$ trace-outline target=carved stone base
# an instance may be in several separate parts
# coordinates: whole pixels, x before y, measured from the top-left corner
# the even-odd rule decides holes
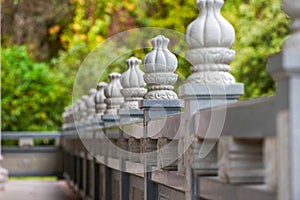
[[[262,139],[238,139],[231,137],[222,137],[219,142],[219,149],[218,153],[219,161],[218,159],[219,168],[218,175],[220,180],[225,182],[234,183],[262,183],[264,179],[263,151],[263,143]]]

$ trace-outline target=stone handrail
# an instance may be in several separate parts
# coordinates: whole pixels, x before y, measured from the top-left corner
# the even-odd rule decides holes
[[[297,88],[299,84],[299,17],[299,1],[284,0],[284,7],[292,19],[292,34],[285,43],[281,53],[270,58],[268,66],[269,73],[278,83],[276,96],[241,102],[237,102],[238,98],[243,95],[244,87],[242,83],[237,83],[229,71],[235,52],[230,48],[236,38],[232,27],[220,13],[224,0],[198,0],[197,5],[201,14],[187,27],[186,40],[190,48],[186,53],[192,72],[185,83],[179,87],[179,95],[175,94],[173,85],[176,81],[177,58],[167,49],[169,39],[160,35],[151,40],[154,49],[144,57],[145,75],[139,68],[140,60],[132,57],[127,61],[128,70],[121,75],[116,73],[109,74],[110,83],[98,87],[98,98],[94,111],[90,112],[93,108],[85,105],[89,98],[85,96],[77,103],[68,108],[64,114],[63,137],[63,147],[65,151],[66,166],[65,175],[71,185],[85,197],[95,199],[203,199],[290,199],[294,200],[299,198],[300,178],[297,170],[300,166],[299,153],[299,110],[300,94]],[[74,111],[79,118],[74,120]],[[148,83],[148,91],[143,87]]]

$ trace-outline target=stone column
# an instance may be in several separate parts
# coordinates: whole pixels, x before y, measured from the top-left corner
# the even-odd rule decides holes
[[[219,105],[235,102],[243,93],[243,84],[236,82],[234,77],[229,72],[230,68],[229,63],[235,58],[235,51],[230,49],[235,40],[235,34],[234,29],[230,23],[221,15],[220,11],[224,3],[224,0],[198,0],[196,2],[200,13],[196,19],[187,27],[186,34],[186,41],[190,48],[186,53],[186,58],[192,65],[191,70],[192,74],[188,77],[187,82],[179,88],[179,96],[184,99],[185,105],[185,109],[184,116],[185,126],[184,130],[188,130],[185,135],[182,142],[183,146],[178,147],[184,151],[183,157],[180,163],[179,170],[186,173],[187,185],[186,199],[193,199],[193,182],[195,173],[205,175],[217,174],[217,144],[218,138],[207,140],[194,136],[195,132],[194,128],[195,126],[193,119],[194,113],[201,109],[210,108]],[[199,152],[200,149],[211,149],[207,154],[205,157],[199,157],[204,152]]]
[[[99,82],[101,83],[97,84],[97,91],[95,95],[94,102],[95,100],[95,104],[96,116],[98,120],[100,120],[102,115],[103,115],[106,109],[105,98],[106,100],[105,94],[104,96],[104,91],[107,86],[107,83],[103,82]]]
[[[113,157],[117,157],[117,153],[116,151],[117,147],[114,145],[117,145],[117,138],[118,140],[120,134],[119,131],[119,127],[116,125],[119,125],[119,121],[118,110],[120,107],[123,102],[124,104],[124,99],[121,93],[122,86],[121,85],[120,80],[121,74],[114,72],[110,74],[109,75],[110,82],[107,86],[104,91],[105,96],[106,96],[105,102],[107,106],[103,116],[102,115],[102,119],[104,123],[104,133],[107,138],[105,138],[105,140],[109,140],[111,141],[107,141],[108,148],[108,156]]]
[[[87,115],[87,120],[90,122],[88,123],[92,123],[95,118],[96,111],[95,108],[95,97],[97,90],[95,88],[91,88],[89,92],[89,95],[87,101],[86,99]]]
[[[105,101],[106,105],[106,109],[102,118],[105,127],[113,125],[117,125],[119,120],[118,114],[118,110],[120,107],[123,102],[124,104],[124,99],[120,91],[122,88],[120,81],[121,74],[114,72],[110,74],[109,75],[110,82],[107,86],[104,91],[104,93],[106,97]]]
[[[142,154],[141,158],[144,163],[145,169],[144,195],[144,199],[154,199],[153,194],[157,194],[158,186],[151,181],[151,174],[150,170],[151,166],[157,166],[157,147],[162,148],[164,147],[158,144],[158,140],[163,140],[163,136],[158,136],[160,127],[153,129],[148,129],[152,120],[161,118],[165,118],[170,115],[181,113],[181,102],[178,98],[176,93],[173,91],[174,87],[173,86],[176,82],[178,77],[175,72],[178,64],[176,56],[168,50],[169,39],[161,35],[153,37],[151,41],[153,48],[144,58],[144,68],[145,72],[144,79],[148,86],[148,91],[143,100],[139,102],[139,106],[144,110],[144,130],[143,137],[141,140],[141,148]],[[165,140],[159,143],[160,144],[165,144]],[[173,138],[166,138],[171,140]],[[173,150],[177,152],[177,149]]]
[[[121,93],[125,99],[125,102],[121,106],[119,110],[120,120],[120,130],[121,136],[118,141],[118,143],[123,150],[129,151],[129,157],[131,161],[138,161],[140,157],[137,157],[135,153],[140,153],[140,148],[135,148],[140,145],[140,139],[138,138],[131,137],[130,133],[126,133],[124,129],[123,130],[123,125],[132,122],[139,121],[143,121],[144,114],[142,110],[138,106],[138,101],[142,100],[147,91],[145,88],[146,84],[143,79],[144,73],[140,70],[140,66],[141,60],[135,57],[128,58],[126,61],[128,68],[121,76],[121,84],[124,89],[121,89]],[[128,145],[128,141],[129,140],[131,145]],[[123,155],[126,157],[128,155]]]
[[[139,66],[141,62],[142,61],[134,57],[132,57],[126,60],[126,62],[129,68],[122,74],[120,82],[123,88],[122,90],[121,88],[121,93],[125,99],[125,102],[121,105],[121,109],[119,110],[120,120],[120,124],[130,123],[130,122],[143,119],[143,111],[139,109],[138,105],[138,101],[142,100],[145,95],[148,91],[143,87],[147,86],[143,78],[144,74],[145,73],[140,70]]]
[[[104,124],[102,118],[106,109],[105,98],[106,100],[105,94],[104,96],[104,91],[107,86],[107,83],[103,82],[101,82],[97,84],[97,91],[95,95],[94,102],[95,100],[95,107],[96,113],[95,120],[97,124],[95,127],[97,128],[95,131],[95,147],[96,145],[95,152],[96,158],[97,160],[98,156],[106,154],[105,153],[106,145],[107,143],[104,137],[104,133],[103,128]]]
[[[283,46],[282,52],[269,58],[268,65],[268,71],[277,82],[276,100],[277,108],[277,135],[278,157],[277,161],[278,171],[278,180],[273,180],[277,182],[278,189],[278,199],[285,199],[294,200],[299,199],[300,195],[300,148],[299,142],[300,140],[300,109],[299,105],[300,99],[300,93],[299,89],[300,83],[300,0],[283,0],[284,9],[291,19],[291,35],[285,42]]]
[[[89,97],[87,95],[83,95],[80,100],[79,103],[79,113],[80,121],[79,121],[82,127],[84,127],[84,126],[87,122],[87,115],[88,117],[86,102],[87,101]]]
[[[153,152],[148,155],[147,161],[148,165],[156,165],[157,161],[157,157],[156,153],[157,149],[157,133],[153,130],[148,130],[147,125],[151,120],[168,117],[167,116],[180,113],[181,109],[181,102],[178,98],[176,93],[172,90],[174,90],[173,84],[175,84],[177,80],[178,76],[175,72],[178,64],[177,59],[175,55],[169,51],[168,47],[169,39],[161,35],[154,37],[151,41],[153,47],[152,51],[147,54],[144,59],[144,68],[145,72],[144,79],[148,86],[148,91],[144,98],[144,100],[140,101],[140,106],[144,111],[145,116],[144,123],[145,128],[144,131],[144,136],[141,145],[141,149],[145,152]],[[161,144],[165,143],[165,141],[162,141]],[[171,140],[173,138],[167,138]],[[156,128],[159,130],[159,127]]]

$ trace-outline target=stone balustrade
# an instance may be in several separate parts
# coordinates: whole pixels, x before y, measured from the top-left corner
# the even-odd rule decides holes
[[[230,62],[235,58],[235,53],[231,48],[235,39],[235,33],[231,24],[220,13],[224,0],[198,0],[197,5],[201,14],[187,27],[186,41],[190,49],[186,52],[186,56],[191,65],[191,73],[186,82],[179,87],[179,96],[175,91],[173,86],[177,80],[177,58],[168,48],[169,39],[161,35],[151,38],[152,49],[143,60],[145,74],[139,67],[141,61],[133,56],[127,60],[127,69],[123,74],[113,73],[109,74],[110,82],[97,84],[97,90],[91,89],[88,96],[84,96],[65,110],[63,127],[65,156],[66,162],[65,174],[71,185],[87,199],[265,199],[290,199],[295,200],[299,198],[300,179],[298,170],[300,166],[299,131],[299,110],[300,94],[298,90],[300,66],[299,31],[300,8],[299,1],[284,0],[285,9],[292,19],[292,32],[290,38],[285,42],[282,53],[270,57],[268,68],[269,74],[279,83],[275,97],[270,97],[238,102],[239,97],[243,95],[244,87],[242,83],[236,83],[235,79],[230,73]],[[148,90],[144,89],[147,84]]]

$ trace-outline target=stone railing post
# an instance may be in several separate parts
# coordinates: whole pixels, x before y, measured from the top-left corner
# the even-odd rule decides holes
[[[87,101],[89,97],[87,95],[83,95],[80,100],[79,107],[80,125],[81,124],[84,128],[84,126],[87,122],[87,115],[88,117],[86,102]]]
[[[100,155],[104,155],[105,153],[107,143],[105,138],[104,137],[104,133],[103,128],[104,124],[102,118],[106,109],[106,106],[105,101],[106,97],[104,93],[105,88],[107,87],[107,83],[103,82],[101,82],[97,84],[97,91],[94,98],[95,103],[95,107],[96,113],[95,120],[97,125],[95,127],[97,128],[95,132],[95,154],[96,160],[100,160],[102,159],[98,159]]]
[[[104,124],[104,130],[105,136],[109,139],[112,144],[109,143],[108,154],[108,156],[117,157],[116,147],[113,145],[117,145],[117,140],[119,137],[119,128],[116,126],[119,125],[119,119],[118,110],[124,102],[124,99],[121,93],[121,91],[122,87],[120,82],[121,74],[114,72],[110,74],[109,73],[109,77],[110,81],[106,88],[105,87],[104,93],[106,97],[105,102],[107,106],[103,116],[102,115],[102,119]]]
[[[291,35],[285,42],[283,46],[282,52],[269,58],[268,65],[268,70],[271,75],[277,82],[276,100],[277,112],[277,149],[277,160],[276,162],[277,166],[272,171],[279,175],[276,179],[269,177],[274,175],[267,172],[267,184],[269,184],[276,188],[278,192],[278,199],[284,199],[295,200],[300,198],[300,175],[299,171],[300,165],[300,148],[299,144],[300,138],[300,109],[299,105],[300,99],[300,93],[299,89],[300,81],[300,0],[283,0],[284,9],[291,19]]]
[[[156,136],[160,132],[151,131],[151,133],[148,131],[147,126],[150,121],[154,119],[164,118],[170,115],[180,113],[181,109],[181,102],[182,101],[178,100],[177,94],[172,90],[174,89],[173,84],[175,84],[177,80],[178,76],[175,72],[178,64],[176,56],[168,50],[169,39],[161,35],[154,37],[151,41],[153,47],[152,51],[147,54],[144,59],[144,68],[145,72],[144,79],[148,86],[148,91],[144,98],[144,100],[140,101],[140,106],[144,111],[145,118],[144,119],[144,136],[141,143],[142,152],[146,153],[148,152],[152,152],[147,159],[147,165],[157,165],[157,154],[156,156],[158,138]],[[157,127],[157,131],[160,129]]]
[[[140,153],[139,149],[135,146],[140,144],[139,138],[130,137],[130,133],[126,133],[123,128],[123,125],[132,122],[138,121],[142,121],[144,116],[143,112],[138,106],[138,101],[142,100],[147,91],[145,88],[146,84],[143,79],[144,73],[140,69],[140,65],[141,61],[135,57],[132,57],[126,60],[128,68],[121,76],[121,84],[124,89],[121,89],[121,93],[125,99],[125,102],[121,106],[119,110],[120,120],[120,128],[121,136],[118,143],[122,149],[129,151],[129,159],[132,161],[138,161],[141,159],[134,153]]]
[[[112,125],[117,125],[119,120],[118,114],[118,110],[120,107],[123,102],[124,104],[124,99],[120,91],[122,88],[120,81],[121,74],[115,72],[110,74],[109,75],[110,82],[107,86],[104,91],[104,93],[106,97],[105,101],[106,105],[106,109],[102,118],[105,127]]]
[[[234,77],[229,72],[230,68],[229,63],[235,58],[235,51],[230,49],[235,40],[235,34],[234,29],[230,23],[221,15],[220,11],[224,2],[223,0],[198,0],[196,1],[200,14],[187,28],[186,33],[186,41],[191,49],[186,52],[186,58],[192,65],[191,69],[192,73],[188,78],[186,83],[179,88],[179,96],[184,99],[185,105],[185,109],[184,116],[185,126],[184,130],[189,130],[183,139],[182,144],[179,148],[185,150],[184,157],[180,163],[180,171],[185,171],[187,186],[186,199],[192,199],[193,189],[193,178],[195,174],[212,175],[216,175],[218,170],[217,165],[217,144],[218,138],[207,140],[194,136],[195,131],[192,118],[195,112],[201,109],[210,108],[219,105],[235,102],[243,93],[243,84],[236,82]],[[199,152],[200,148],[203,150],[207,149],[206,146],[212,151],[208,152]],[[200,154],[207,154],[206,156],[200,158]]]
[[[90,122],[88,123],[92,123],[95,118],[96,111],[95,108],[95,97],[97,90],[95,88],[91,88],[89,92],[88,99],[86,100],[87,114],[87,120]]]
[[[121,107],[119,111],[120,119],[120,123],[122,124],[130,122],[137,120],[142,120],[143,118],[143,111],[139,109],[138,105],[138,101],[142,100],[145,95],[148,91],[144,88],[146,85],[143,78],[144,74],[145,73],[140,70],[139,66],[141,62],[142,61],[134,57],[132,57],[126,60],[126,61],[128,68],[122,75],[120,81],[123,88],[122,90],[121,88],[121,93],[126,101],[121,105]]]
[[[101,117],[104,113],[106,109],[105,98],[106,100],[105,94],[104,96],[104,91],[107,86],[108,85],[104,82],[99,82],[101,83],[97,84],[97,92],[96,92],[94,100],[95,102],[96,118],[99,120],[101,120]]]
[[[169,39],[161,35],[153,37],[151,41],[153,48],[145,57],[143,63],[145,72],[144,79],[148,86],[148,91],[143,100],[139,102],[139,106],[144,112],[144,131],[141,141],[141,150],[142,154],[141,158],[144,163],[145,169],[145,174],[144,199],[157,199],[157,186],[150,181],[151,177],[151,173],[150,170],[151,166],[157,166],[157,152],[159,143],[164,143],[165,141],[159,142],[157,141],[166,139],[158,135],[161,127],[157,127],[153,130],[148,129],[152,120],[161,118],[165,118],[170,115],[181,113],[181,102],[178,98],[176,93],[173,91],[174,87],[173,86],[176,82],[178,77],[175,73],[178,64],[176,56],[168,50]],[[173,150],[177,152],[177,149]]]

